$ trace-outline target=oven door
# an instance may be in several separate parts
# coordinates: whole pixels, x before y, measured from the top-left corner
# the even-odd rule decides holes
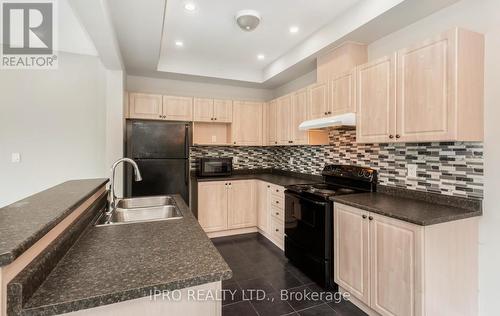
[[[332,218],[331,202],[311,199],[292,192],[285,191],[285,235],[287,239],[309,256],[316,257],[323,260],[330,260],[331,256],[331,236],[333,223]]]

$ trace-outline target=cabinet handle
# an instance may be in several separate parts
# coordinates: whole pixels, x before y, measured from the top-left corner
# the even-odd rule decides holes
[[[166,115],[164,115],[163,118],[166,118]]]
[[[276,192],[279,192],[279,189],[276,189]]]
[[[276,215],[279,215],[278,211],[277,213],[276,211]]]
[[[270,188],[269,184],[267,187],[268,188]]]
[[[332,114],[331,110],[330,112],[329,110],[328,114]]]
[[[276,232],[279,232],[279,229],[275,229]]]
[[[278,203],[279,205],[279,201],[275,201],[277,205]]]
[[[215,122],[217,119],[218,118],[214,118]]]
[[[162,118],[162,115],[159,115],[159,118]]]
[[[236,144],[236,141],[233,143]]]
[[[277,144],[277,142],[274,143]]]
[[[394,138],[394,135],[391,134],[390,136],[389,134],[389,138],[392,139]]]
[[[373,217],[371,216],[370,215],[368,219],[370,220],[373,220]]]
[[[324,115],[327,115],[329,113],[325,112],[324,111]]]
[[[401,136],[397,134],[396,133],[396,137],[398,140]]]
[[[362,218],[365,219],[368,217],[366,215],[362,215]]]

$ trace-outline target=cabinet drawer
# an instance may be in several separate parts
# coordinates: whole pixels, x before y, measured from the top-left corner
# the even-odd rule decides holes
[[[276,185],[272,185],[270,186],[271,192],[272,194],[278,196],[283,196],[284,194],[284,187]]]
[[[272,216],[271,219],[271,232],[270,232],[273,239],[274,239],[278,242],[282,242],[284,239],[284,225],[283,221],[280,220],[275,217]]]
[[[271,207],[275,207],[280,209],[283,210],[284,208],[284,198],[282,197],[277,196],[273,194],[272,194],[270,199],[270,203]]]
[[[277,207],[273,205],[270,209],[271,215],[273,217],[280,220],[280,221],[284,221],[284,211],[282,207]]]

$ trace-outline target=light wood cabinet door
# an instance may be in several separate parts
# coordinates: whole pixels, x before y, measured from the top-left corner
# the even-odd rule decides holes
[[[277,100],[273,100],[268,103],[267,119],[267,145],[277,145]]]
[[[225,182],[218,181],[216,182],[202,182],[198,183],[198,221],[205,232],[210,232],[226,230],[228,226],[228,187]]]
[[[398,141],[405,142],[451,140],[456,137],[454,125],[456,121],[455,90],[454,86],[456,73],[455,42],[454,32],[448,32],[443,35],[412,47],[401,50],[397,53],[398,63],[397,131],[396,136]]]
[[[209,122],[214,120],[214,99],[194,98],[194,121],[199,122]]]
[[[395,136],[395,81],[394,77],[395,73],[395,56],[388,56],[373,62],[358,67],[357,72],[357,94],[356,98],[357,110],[357,126],[356,131],[358,143],[373,143],[388,142],[393,140]]]
[[[310,119],[316,119],[328,116],[329,106],[329,92],[328,83],[327,82],[323,83],[319,83],[308,87],[308,103],[309,111],[308,115]]]
[[[253,146],[263,146],[263,104],[259,102],[238,101],[234,101],[233,106],[232,140],[234,145]]]
[[[232,122],[233,112],[233,101],[231,100],[220,100],[216,99],[215,101],[214,99],[214,117],[216,122],[226,123],[230,123]]]
[[[269,201],[269,195],[270,185],[263,181],[257,181],[257,195],[258,199],[257,206],[257,227],[267,234],[269,233],[269,215],[268,211]]]
[[[193,121],[193,97],[165,96],[163,96],[163,114],[167,120],[178,121]]]
[[[419,281],[422,275],[422,268],[420,250],[422,242],[422,227],[375,214],[370,214],[370,228],[371,278],[370,282],[371,286],[371,308],[385,316],[412,316],[420,314],[421,307],[419,299],[421,294],[421,288]]]
[[[162,96],[154,94],[130,93],[129,96],[129,118],[148,119],[161,119],[163,115],[162,112]]]
[[[239,181],[230,181],[229,187],[228,204],[228,228],[233,229],[257,226],[256,197],[256,180],[241,180]]]
[[[307,110],[308,107],[307,102],[307,90],[303,89],[298,91],[293,94],[292,104],[291,123],[290,131],[293,144],[308,144],[308,132],[299,130],[299,125],[308,119],[308,115]]]
[[[292,99],[291,95],[287,95],[278,99],[277,104],[277,141],[279,145],[287,145],[291,144],[292,140],[291,126],[292,112]]]
[[[355,92],[355,71],[351,71],[336,77],[329,82],[330,86],[330,109],[331,115],[336,115],[356,112],[356,107],[354,102]]]
[[[334,211],[334,279],[337,284],[345,289],[354,296],[366,304],[370,305],[370,279],[369,275],[370,271],[369,248],[369,227],[368,212],[342,205],[336,203]]]

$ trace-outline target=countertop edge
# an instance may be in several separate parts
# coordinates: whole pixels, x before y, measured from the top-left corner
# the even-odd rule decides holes
[[[90,197],[94,194],[102,187],[106,185],[110,180],[106,178],[97,178],[102,180],[100,184],[83,196],[76,202],[71,206],[65,209],[59,216],[55,218],[51,221],[46,224],[39,230],[9,251],[0,254],[0,267],[5,266],[15,261],[19,257],[28,249],[32,246],[37,242],[51,230],[67,217],[73,211],[81,205]],[[61,183],[60,185],[70,182],[76,180],[71,180]],[[44,191],[38,192],[40,193]]]
[[[473,210],[455,215],[454,215],[453,219],[444,216],[431,219],[427,221],[421,221],[391,213],[374,207],[369,206],[365,204],[358,203],[351,201],[345,200],[340,196],[338,197],[333,197],[332,200],[338,203],[358,208],[381,215],[421,226],[427,226],[460,220],[475,217],[482,216],[482,210],[477,211],[473,211]]]

